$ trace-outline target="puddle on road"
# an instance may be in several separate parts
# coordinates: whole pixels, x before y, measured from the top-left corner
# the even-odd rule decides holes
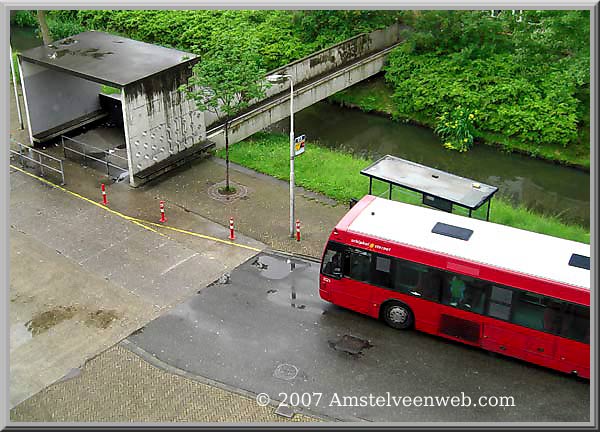
[[[251,264],[256,267],[260,270],[261,275],[269,279],[282,279],[290,275],[290,264],[284,259],[280,259],[274,258],[270,256],[261,255],[255,259]]]
[[[72,318],[77,312],[76,308],[70,306],[66,307],[60,306],[38,314],[25,324],[27,328],[33,336],[35,336],[48,330],[61,322]]]
[[[373,345],[367,340],[359,338],[354,336],[348,335],[343,335],[342,337],[336,340],[332,341],[328,341],[330,347],[337,351],[342,351],[354,356],[358,356],[363,354],[363,350],[373,347]]]

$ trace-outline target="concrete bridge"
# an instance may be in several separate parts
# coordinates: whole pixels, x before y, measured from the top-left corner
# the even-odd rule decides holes
[[[294,113],[301,110],[338,92],[380,72],[390,51],[401,43],[400,33],[403,27],[396,23],[388,28],[357,36],[274,70],[267,74],[284,74],[291,75],[294,82]],[[267,90],[266,97],[232,120],[229,126],[229,144],[238,142],[267,127],[289,116],[290,110],[290,84],[288,79],[284,83],[274,85]],[[208,139],[216,143],[217,148],[225,146],[224,127],[213,113],[204,112]]]

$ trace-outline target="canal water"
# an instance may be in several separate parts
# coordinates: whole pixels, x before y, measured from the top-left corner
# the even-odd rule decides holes
[[[42,45],[43,43],[42,39],[37,37],[35,29],[27,27],[17,27],[11,25],[10,34],[10,42],[12,49],[20,52],[29,49]]]
[[[322,146],[374,159],[388,154],[499,187],[498,194],[515,204],[520,204],[544,214],[556,215],[565,222],[579,224],[589,228],[590,198],[590,177],[589,173],[520,155],[503,152],[490,146],[479,145],[464,153],[460,153],[444,149],[438,137],[428,128],[400,123],[381,116],[341,107],[335,104],[320,102],[297,113],[294,118],[296,135],[305,134],[307,138],[307,152],[315,142]],[[271,130],[289,133],[289,117],[272,126]]]
[[[481,144],[462,154],[444,149],[438,138],[430,129],[396,122],[384,117],[342,107],[323,101],[303,110],[295,115],[295,135],[305,134],[307,138],[307,149],[316,142],[326,147],[372,158],[376,158],[389,154],[499,187],[498,194],[516,204],[520,204],[544,214],[556,215],[565,222],[579,224],[589,228],[590,178],[588,173],[520,155],[507,153]],[[11,26],[11,44],[13,48],[22,51],[43,44],[32,28],[22,28]],[[272,126],[272,130],[289,133],[289,118]]]

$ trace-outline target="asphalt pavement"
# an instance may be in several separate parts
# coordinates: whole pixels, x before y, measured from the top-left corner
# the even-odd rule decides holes
[[[318,294],[318,263],[269,252],[251,258],[231,273],[230,278],[208,287],[129,337],[128,341],[157,359],[177,369],[256,394],[266,393],[271,400],[298,404],[297,411],[342,420],[394,421],[398,422],[467,421],[471,422],[544,421],[587,421],[589,416],[589,383],[546,369],[418,332],[393,330],[379,321],[338,307],[321,300]],[[471,406],[404,406],[373,406],[366,398],[384,396],[386,405],[391,397],[418,396],[471,398]],[[482,396],[489,398],[483,402],[493,404],[495,398],[507,397],[505,407],[475,406]],[[343,397],[363,397],[364,407],[361,401]]]

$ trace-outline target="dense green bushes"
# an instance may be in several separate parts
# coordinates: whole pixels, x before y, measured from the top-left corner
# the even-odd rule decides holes
[[[559,145],[563,147],[580,144],[585,146],[586,115],[589,116],[589,11],[524,11],[521,22],[507,10],[494,19],[488,11],[423,11],[412,18],[413,31],[406,33],[407,42],[391,54],[386,71],[386,80],[393,85],[397,117],[412,119],[424,119],[433,125],[436,118],[460,105],[471,111],[480,110],[475,122],[476,135],[495,134],[524,143],[533,154],[543,145]]]
[[[48,28],[56,40],[90,29],[120,34],[134,39],[191,52],[202,55],[220,47],[217,38],[223,32],[252,36],[262,62],[260,66],[268,70],[281,66],[327,46],[363,32],[386,27],[395,21],[402,13],[395,11],[296,11],[274,10],[72,10],[68,11],[47,11]],[[24,11],[19,14],[19,21],[12,19],[16,25],[35,25],[35,16]]]

